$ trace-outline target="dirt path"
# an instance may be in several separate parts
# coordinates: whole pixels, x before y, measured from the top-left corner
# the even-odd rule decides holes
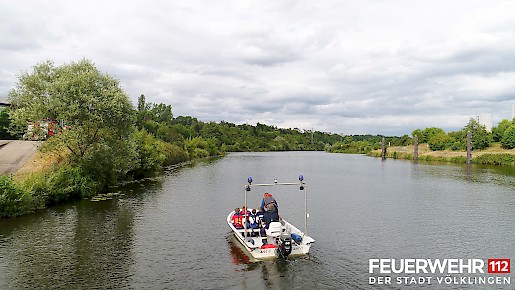
[[[35,141],[16,141],[18,140],[8,141],[0,140],[0,174],[11,174],[17,172],[25,163],[31,159],[36,152],[39,142]]]

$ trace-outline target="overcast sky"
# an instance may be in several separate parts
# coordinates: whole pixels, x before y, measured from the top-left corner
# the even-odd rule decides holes
[[[492,114],[494,123],[512,116],[512,105],[515,101],[515,1],[434,0],[428,1],[401,0],[269,1],[220,0],[214,1],[172,1],[83,1],[1,0],[0,5],[0,96],[7,96],[21,72],[30,71],[34,65],[45,60],[53,60],[57,66],[84,58],[91,60],[101,70],[118,79],[135,105],[139,94],[145,94],[149,101],[171,104],[175,115],[190,115],[205,121],[226,121],[238,124],[259,122],[280,127],[308,129],[347,134],[373,134],[396,135],[410,134],[415,128],[440,127],[447,131],[461,129],[469,118],[481,114]]]

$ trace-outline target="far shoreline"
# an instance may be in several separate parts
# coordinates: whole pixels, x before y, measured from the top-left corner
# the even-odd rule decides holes
[[[498,144],[492,144],[492,146],[482,150],[472,150],[472,163],[477,164],[499,165],[510,166],[515,166],[515,149],[504,149]],[[466,151],[453,151],[449,150],[433,151],[430,149],[428,144],[420,144],[418,149],[419,153],[418,158],[419,161],[433,161],[459,163],[466,163]],[[409,145],[407,146],[395,146],[387,147],[386,154],[386,158],[414,160],[414,145]],[[367,156],[376,157],[381,157],[381,149],[375,149],[366,154]]]

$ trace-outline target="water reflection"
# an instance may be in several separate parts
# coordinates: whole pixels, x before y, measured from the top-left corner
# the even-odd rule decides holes
[[[24,217],[0,220],[0,257],[2,257],[4,269],[0,275],[0,285],[7,288],[117,288],[130,286],[134,271],[133,266],[135,262],[133,251],[133,223],[137,208],[134,197],[123,197],[96,203],[93,207],[91,201],[84,200],[71,205],[53,208],[47,211]],[[156,186],[156,181],[145,185]],[[17,245],[10,245],[13,240]]]
[[[228,244],[230,248],[231,255],[233,264],[243,266],[243,269],[236,269],[236,271],[251,271],[255,269],[257,265],[255,261],[248,256],[244,251],[245,251],[243,248],[236,239],[232,233],[229,236],[228,240]]]
[[[285,289],[290,288],[294,285],[299,283],[298,280],[303,279],[295,274],[299,271],[299,267],[307,266],[298,263],[311,263],[313,258],[309,255],[305,256],[291,256],[286,259],[282,259],[282,258],[258,261],[252,258],[238,241],[231,232],[228,238],[228,246],[229,244],[233,265],[240,266],[235,269],[236,272],[242,272],[259,271],[260,273],[261,280],[256,283],[244,280],[243,283],[244,289],[254,289],[258,285],[274,289]]]
[[[513,236],[515,205],[515,168],[471,165],[414,163],[403,160],[381,160],[364,156],[307,152],[289,153],[251,153],[231,154],[220,160],[184,167],[180,170],[165,173],[163,177],[125,185],[117,189],[126,195],[109,201],[99,202],[84,201],[15,219],[0,219],[0,289],[34,288],[103,289],[115,288],[152,289],[374,289],[368,283],[367,260],[374,257],[404,258],[411,257],[443,258],[456,257],[508,257],[514,253]],[[253,261],[230,232],[225,221],[229,210],[242,204],[242,183],[251,174],[257,180],[271,178],[288,179],[300,172],[309,177],[310,234],[318,240],[307,257],[291,257],[287,260]],[[285,193],[279,201],[295,209],[299,200],[294,194]],[[296,218],[297,211],[287,212],[285,216]]]

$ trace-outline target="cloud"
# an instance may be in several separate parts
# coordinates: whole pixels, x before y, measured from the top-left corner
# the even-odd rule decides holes
[[[5,24],[0,27],[0,95],[6,95],[16,82],[16,75],[47,59],[53,59],[57,65],[85,58],[91,59],[101,70],[119,79],[134,103],[140,94],[146,94],[148,101],[171,104],[175,115],[190,115],[205,121],[222,121],[254,124],[258,122],[273,125],[353,134],[362,133],[403,135],[414,129],[437,126],[451,131],[463,127],[470,117],[483,113],[494,114],[494,121],[512,117],[510,104],[514,101],[515,73],[515,4],[511,1],[462,0],[449,2],[395,0],[391,1],[228,1],[99,1],[7,1],[0,2],[0,16]]]

